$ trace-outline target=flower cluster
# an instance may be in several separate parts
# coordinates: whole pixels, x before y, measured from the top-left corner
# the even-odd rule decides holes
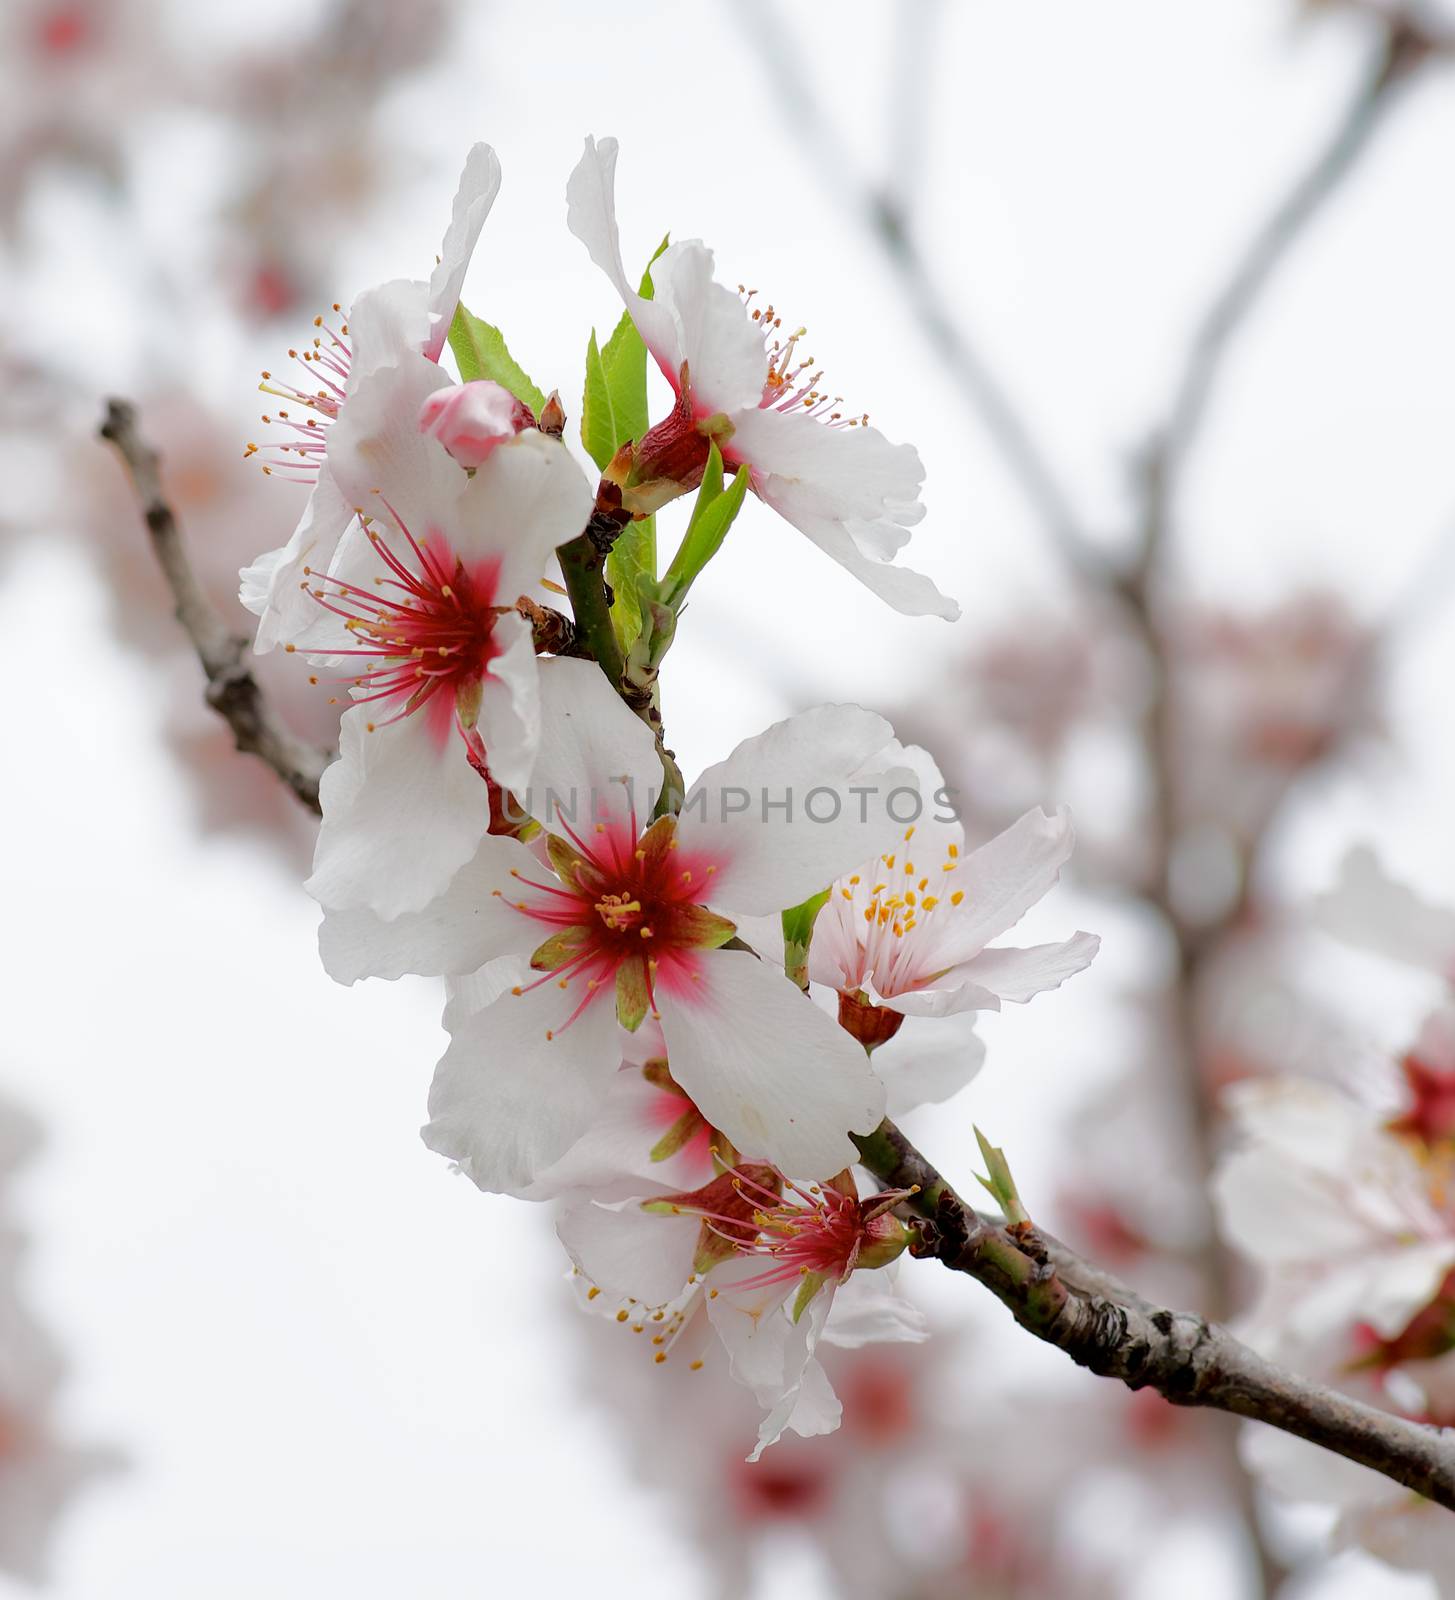
[[[1445,988],[1378,1102],[1339,1085],[1313,1079],[1275,1078],[1242,1083],[1229,1096],[1238,1141],[1216,1175],[1214,1194],[1225,1236],[1263,1270],[1262,1291],[1248,1319],[1247,1336],[1263,1353],[1389,1411],[1444,1428],[1455,1424],[1455,996],[1455,913],[1428,903],[1386,874],[1369,850],[1351,852],[1337,886],[1319,905],[1319,920],[1334,936],[1441,980]],[[1318,1502],[1335,1510],[1333,1545],[1362,1547],[1392,1565],[1435,1574],[1442,1595],[1455,1595],[1455,1536],[1445,1511],[1373,1472],[1265,1429],[1245,1442],[1248,1460],[1270,1489],[1288,1500]]]
[[[922,513],[918,454],[836,408],[771,309],[714,281],[712,252],[691,240],[660,252],[640,293],[626,279],[613,212],[614,141],[590,141],[567,186],[567,223],[622,294],[626,315],[603,352],[591,340],[582,437],[602,474],[594,484],[564,440],[564,407],[523,374],[496,330],[459,306],[467,265],[501,182],[494,152],[474,147],[432,277],[372,289],[318,321],[289,382],[268,373],[278,442],[248,447],[268,472],[307,480],[311,497],[293,537],[243,572],[242,598],[258,615],[257,647],[301,655],[320,690],[344,702],[340,755],[321,783],[323,818],[309,889],[322,905],[321,957],[337,981],[416,974],[446,978],[448,1047],[434,1075],[424,1139],[484,1190],[560,1203],[559,1230],[586,1308],[643,1336],[656,1366],[722,1363],[765,1413],[754,1458],[783,1432],[829,1432],[841,1414],[817,1347],[923,1339],[923,1321],[890,1281],[911,1234],[898,1213],[910,1195],[856,1175],[857,1143],[886,1116],[956,1092],[983,1055],[966,1017],[1056,987],[1096,953],[1091,935],[1025,950],[991,945],[1052,887],[1073,846],[1069,815],[1033,810],[991,842],[971,850],[934,762],[859,705],[817,705],[743,741],[689,785],[664,743],[655,682],[684,598],[750,491],[901,612],[954,617],[955,605],[893,559]],[[630,588],[608,589],[601,569],[650,517],[696,492],[679,553],[660,579],[636,544]],[[649,355],[670,385],[667,416],[653,426],[646,411]],[[549,608],[557,562],[575,622]]]

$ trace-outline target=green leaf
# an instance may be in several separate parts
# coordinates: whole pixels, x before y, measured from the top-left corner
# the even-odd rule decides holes
[[[594,331],[590,335],[586,359],[586,372],[580,426],[583,445],[599,469],[605,470],[615,454],[619,441],[610,385]]]
[[[500,330],[476,317],[460,304],[456,310],[449,334],[449,342],[464,382],[487,379],[498,383],[539,416],[546,403],[546,397],[510,354]]]
[[[781,915],[784,938],[784,962],[786,975],[802,989],[808,988],[807,960],[814,922],[819,912],[829,898],[830,890],[825,889],[796,907],[784,911]]]
[[[981,1152],[987,1166],[989,1177],[977,1175],[977,1179],[996,1201],[1008,1224],[1025,1224],[1030,1220],[1022,1205],[1014,1180],[1002,1150],[991,1145],[977,1126],[974,1131]]]
[[[694,580],[719,549],[743,503],[748,487],[748,468],[741,466],[725,489],[722,457],[717,445],[713,440],[696,502],[687,529],[665,577],[663,587],[668,604],[678,608]]]
[[[581,425],[583,445],[603,472],[622,444],[640,441],[649,426],[646,347],[629,314],[624,312],[604,347],[598,347],[594,330],[588,348]],[[629,650],[644,627],[638,591],[640,579],[655,583],[657,564],[654,516],[629,523],[607,557],[607,576],[615,595],[613,614],[625,649]],[[646,300],[654,297],[651,266],[668,246],[669,236],[664,236],[642,277],[639,292]]]

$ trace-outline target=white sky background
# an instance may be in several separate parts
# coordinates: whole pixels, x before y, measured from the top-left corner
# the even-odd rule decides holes
[[[0,1058],[6,1088],[45,1119],[51,1139],[22,1185],[34,1298],[75,1359],[67,1414],[79,1436],[120,1444],[133,1466],[70,1514],[59,1542],[55,1592],[62,1600],[384,1596],[430,1592],[691,1596],[702,1591],[689,1550],[629,1482],[603,1425],[582,1401],[544,1211],[476,1194],[416,1139],[441,1037],[429,984],[336,988],[316,965],[313,904],[263,847],[199,839],[161,737],[157,682],[100,625],[102,597],[74,549],[28,544],[5,569],[0,626],[12,672],[4,882],[13,979]],[[928,514],[908,555],[967,608],[959,628],[897,617],[754,504],[697,590],[669,664],[663,709],[687,775],[788,710],[825,695],[880,705],[927,685],[988,620],[1053,604],[1060,580],[1029,515],[911,319],[875,245],[826,196],[726,5],[479,4],[452,59],[394,97],[384,111],[412,177],[399,201],[344,242],[338,295],[429,268],[467,143],[494,142],[506,179],[465,289],[467,304],[503,326],[520,361],[575,414],[586,329],[619,315],[611,289],[564,229],[564,182],[586,131],[619,135],[621,230],[629,264],[671,230],[715,245],[723,278],[754,283],[811,336],[832,386],[926,458]],[[1192,321],[1262,210],[1318,141],[1361,64],[1358,30],[1335,22],[1294,30],[1292,7],[1261,0],[1057,0],[1015,7],[950,0],[928,83],[923,169],[906,176],[927,254],[1109,540],[1127,522],[1129,464],[1168,394]],[[1431,76],[1406,98],[1338,202],[1303,241],[1239,344],[1182,503],[1177,550],[1200,593],[1261,602],[1320,577],[1371,618],[1396,598],[1455,520],[1450,435],[1455,343],[1454,78]],[[182,364],[253,433],[253,373],[278,352],[245,346],[203,305],[166,327],[136,316],[137,258],[107,252],[115,231],[64,188],[27,221],[54,265],[21,291],[33,325],[101,390]],[[1401,764],[1334,785],[1284,868],[1294,883],[1320,884],[1349,839],[1367,834],[1435,897],[1455,898],[1448,604],[1414,634],[1394,682]],[[970,1115],[1010,1149],[1023,1190],[1054,1189],[1056,1154],[1040,1123],[1059,1086],[1114,1066],[1102,1022],[1134,968],[1111,947],[1075,986],[990,1025],[987,1074],[928,1142],[953,1173],[968,1173]],[[898,5],[778,5],[806,83],[837,125],[848,160],[880,166],[889,133],[882,69]],[[200,112],[149,138],[142,217],[151,248],[185,264],[209,127]],[[213,27],[257,34],[293,8],[226,0]],[[1180,1594],[1218,1598],[1217,1563],[1172,1556]],[[1067,892],[1029,930],[1059,936],[1092,913]],[[1363,1567],[1338,1595],[1425,1595]],[[948,1307],[972,1288],[934,1283],[925,1297]],[[793,1593],[813,1595],[812,1575],[793,1566]]]

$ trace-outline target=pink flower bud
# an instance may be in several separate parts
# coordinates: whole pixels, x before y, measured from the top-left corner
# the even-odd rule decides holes
[[[529,412],[502,386],[486,379],[438,389],[425,400],[419,415],[419,432],[435,437],[461,466],[471,470],[481,466],[499,442],[508,439],[533,422]]]

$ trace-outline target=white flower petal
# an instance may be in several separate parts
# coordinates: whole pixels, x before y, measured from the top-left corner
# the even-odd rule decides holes
[[[786,1315],[786,1300],[797,1292],[797,1282],[753,1285],[765,1268],[761,1258],[743,1255],[715,1267],[709,1277],[708,1316],[728,1356],[732,1377],[752,1390],[759,1404],[769,1408],[749,1461],[754,1461],[789,1428],[806,1436],[829,1432],[838,1426],[842,1409],[813,1353],[837,1293],[834,1284],[824,1285],[795,1323]]]
[[[319,931],[320,954],[325,968],[336,981],[349,985],[369,975],[394,980],[407,973],[428,976],[468,977],[507,954],[527,957],[541,944],[545,931],[543,925],[524,915],[499,890],[513,889],[512,868],[534,877],[542,869],[530,852],[515,839],[487,836],[481,840],[476,854],[455,874],[441,894],[421,910],[384,920],[368,909],[326,909]]]
[[[700,954],[698,983],[683,983],[674,993],[657,993],[672,1074],[711,1124],[719,1129],[747,1156],[767,1159],[786,1171],[818,1178],[832,1175],[858,1158],[847,1132],[871,1132],[883,1117],[884,1091],[861,1048],[790,981],[745,951],[719,950]]]
[[[923,807],[915,778],[907,768],[886,767],[877,757],[892,744],[892,730],[885,720],[855,705],[820,706],[784,720],[740,744],[725,760],[707,769],[690,789],[679,819],[679,841],[684,852],[700,852],[719,868],[712,884],[712,904],[727,914],[765,915],[796,905],[863,860],[891,847]]]
[[[797,1382],[772,1409],[761,1424],[755,1448],[746,1459],[751,1463],[759,1461],[764,1450],[773,1444],[788,1430],[806,1438],[820,1436],[836,1431],[842,1419],[842,1406],[822,1365],[810,1356],[800,1370]],[[797,1335],[805,1344],[809,1343],[810,1333],[800,1325]],[[801,1321],[808,1322],[808,1313]]]
[[[973,1020],[969,1018],[924,1031],[912,1023],[874,1051],[873,1065],[887,1091],[886,1115],[897,1120],[923,1105],[940,1104],[954,1096],[974,1078],[985,1061],[985,1042],[973,1030]]]
[[[951,977],[962,977],[993,993],[1003,1002],[1024,1003],[1037,994],[1059,987],[1064,981],[1087,967],[1099,949],[1100,937],[1084,932],[1079,932],[1066,941],[1024,948],[1000,947],[984,950],[955,970]]]
[[[647,1213],[633,1200],[618,1208],[589,1203],[565,1210],[557,1221],[557,1233],[573,1262],[590,1281],[614,1298],[633,1298],[649,1309],[664,1305],[681,1295],[692,1272],[701,1222],[696,1216],[673,1216]]]
[[[739,295],[714,280],[714,253],[697,239],[671,245],[651,268],[656,304],[670,310],[676,323],[678,348],[689,367],[690,385],[699,413],[739,413],[741,408],[758,406],[769,371],[763,335]]]
[[[406,352],[397,364],[384,366],[361,379],[328,436],[328,465],[347,504],[377,519],[391,544],[397,538],[390,506],[420,543],[434,527],[449,532],[456,507],[469,479],[437,441],[419,433],[417,419],[425,398],[451,381],[437,365],[414,352]]]
[[[538,669],[531,627],[520,614],[512,612],[496,619],[492,632],[500,653],[492,658],[482,683],[478,729],[485,744],[488,770],[497,784],[516,795],[528,791],[540,739],[541,721]]]
[[[520,796],[527,810],[546,828],[563,836],[569,828],[589,844],[598,824],[620,848],[634,849],[639,832],[649,824],[664,777],[653,737],[643,722],[629,711],[595,662],[557,657],[539,664],[542,732],[529,794]]]
[[[701,1134],[668,1159],[653,1162],[650,1152],[677,1119],[691,1110],[688,1100],[649,1082],[635,1063],[623,1063],[591,1127],[563,1157],[544,1172],[525,1197],[541,1200],[580,1191],[600,1200],[641,1196],[650,1185],[680,1193],[708,1183],[714,1175],[705,1123]],[[634,1043],[647,1029],[646,1025],[628,1038]]]
[[[452,1034],[466,1018],[480,1012],[514,986],[522,986],[540,975],[530,969],[527,955],[517,955],[498,958],[477,971],[460,977],[446,978],[446,1003],[441,1025]]]
[[[564,1028],[571,1001],[549,980],[518,995],[508,993],[482,1011],[457,1018],[451,1044],[437,1067],[429,1098],[430,1121],[422,1132],[427,1146],[453,1159],[482,1190],[510,1193],[525,1189],[585,1133],[608,1091],[620,1059],[619,1030],[610,996],[600,996]]]
[[[953,622],[961,615],[958,603],[942,594],[930,578],[912,569],[865,555],[863,546],[875,544],[874,530],[869,525],[849,524],[821,514],[815,497],[801,485],[771,475],[753,483],[755,493],[843,568],[902,615],[934,615]]]
[[[944,926],[935,946],[937,959],[945,968],[956,967],[979,954],[992,939],[1009,929],[1054,886],[1074,846],[1074,831],[1069,810],[1063,806],[1051,815],[1035,807],[990,841],[969,853],[960,867],[944,875],[945,890],[964,891],[965,901],[960,915]]]
[[[798,1373],[787,1368],[794,1328],[783,1311],[786,1301],[797,1292],[798,1284],[791,1280],[765,1284],[753,1282],[763,1276],[768,1264],[756,1255],[735,1256],[713,1268],[708,1277],[708,1316],[724,1347],[734,1380],[749,1388],[763,1405],[774,1405],[796,1382]],[[812,1304],[832,1298],[827,1285]]]
[[[583,155],[567,183],[568,229],[585,245],[593,261],[611,280],[650,352],[670,382],[676,385],[683,356],[675,319],[669,307],[640,297],[624,272],[615,212],[614,179],[619,141],[610,137],[599,140],[586,137]]]
[[[364,907],[387,919],[424,909],[446,887],[458,869],[473,856],[489,825],[488,799],[484,782],[468,763],[463,743],[452,735],[441,745],[426,718],[414,714],[367,731],[372,708],[358,705],[346,713],[340,724],[340,758],[325,771],[320,788],[323,816],[308,891],[326,907],[336,909]]]
[[[350,308],[348,329],[351,352],[346,390],[351,397],[362,379],[384,367],[394,366],[409,357],[420,358],[429,337],[428,285],[418,280],[394,280],[361,293]],[[447,374],[440,373],[441,386],[451,381]]]
[[[925,472],[920,456],[912,445],[892,445],[879,430],[869,427],[831,427],[807,415],[766,408],[735,415],[735,432],[728,448],[731,457],[749,462],[758,476],[777,480],[774,492],[800,514],[843,524],[864,556],[878,561],[890,560],[909,538],[908,529],[923,518],[924,508],[919,498]]]
[[[963,967],[932,987],[910,989],[888,997],[874,993],[875,1003],[896,1011],[907,1017],[926,1017],[941,1018],[983,1010],[998,1011],[1001,1007],[1000,996],[965,976]]]
[[[498,194],[501,182],[501,169],[497,155],[489,145],[477,142],[468,153],[437,263],[429,281],[427,304],[430,326],[422,351],[429,359],[437,361],[447,339],[465,277],[479,234]]]
[[[839,1348],[858,1349],[870,1344],[898,1342],[921,1343],[930,1337],[930,1328],[923,1312],[896,1289],[893,1266],[884,1269],[855,1271],[837,1290],[822,1335],[824,1342]]]
[[[497,604],[509,605],[538,584],[557,547],[580,534],[590,517],[594,494],[580,466],[560,441],[531,428],[500,444],[471,477],[455,464],[452,482],[460,498],[446,531],[453,548],[467,566],[492,562],[498,569],[494,585]]]
[[[264,654],[278,645],[301,642],[325,613],[304,587],[304,568],[327,570],[341,541],[354,519],[353,509],[345,500],[325,462],[299,522],[286,545],[261,556],[240,574],[240,600],[260,618],[253,647],[256,654]]]

